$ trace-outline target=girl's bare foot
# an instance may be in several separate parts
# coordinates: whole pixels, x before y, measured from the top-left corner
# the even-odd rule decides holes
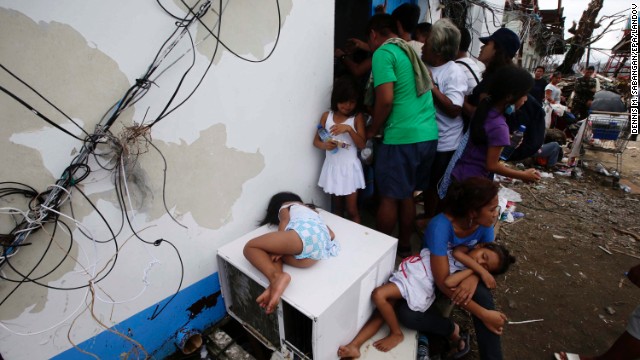
[[[402,333],[396,334],[390,333],[388,336],[373,343],[373,346],[380,351],[384,352],[388,352],[402,342],[404,337]]]
[[[283,293],[288,285],[291,279],[290,274],[283,272],[276,276],[273,282],[269,286],[271,294],[268,304],[267,304],[265,313],[269,314],[273,312],[277,306]]]
[[[267,287],[263,293],[256,298],[256,301],[261,308],[266,308],[266,307],[271,296],[271,286]]]
[[[360,355],[359,347],[356,346],[350,343],[350,344],[344,346],[340,346],[338,350],[338,355],[341,359],[346,358],[359,358],[361,354]]]

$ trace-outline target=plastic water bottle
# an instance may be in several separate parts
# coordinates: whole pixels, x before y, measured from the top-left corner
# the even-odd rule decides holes
[[[328,142],[332,140],[332,136],[331,135],[321,124],[317,124],[317,131],[320,138],[323,142]],[[338,151],[338,147],[337,147],[332,150],[330,150],[331,153],[335,153]]]
[[[370,139],[366,141],[365,148],[361,150],[360,155],[360,157],[363,162],[364,163],[368,165],[372,163],[373,157],[373,141]]]
[[[519,129],[513,132],[511,136],[511,145],[504,148],[499,158],[504,161],[508,160],[522,140],[526,127],[525,125],[520,125]]]
[[[429,354],[428,339],[426,335],[422,334],[420,334],[418,338],[417,360],[429,360]]]

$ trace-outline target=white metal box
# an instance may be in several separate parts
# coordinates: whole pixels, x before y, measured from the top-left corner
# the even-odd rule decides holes
[[[340,241],[341,249],[339,256],[326,260],[321,260],[310,268],[302,269],[285,266],[285,271],[291,275],[291,281],[283,296],[276,312],[267,316],[254,300],[268,284],[267,279],[244,258],[242,250],[247,241],[277,228],[263,226],[217,249],[222,293],[227,311],[267,346],[279,352],[286,358],[297,356],[304,359],[337,359],[337,349],[351,340],[368,319],[375,307],[369,297],[373,289],[387,281],[394,268],[397,239],[339,217],[319,209],[322,218],[336,235],[336,241]]]

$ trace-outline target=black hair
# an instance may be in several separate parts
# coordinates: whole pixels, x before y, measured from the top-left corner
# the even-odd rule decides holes
[[[516,257],[512,256],[507,248],[502,245],[492,242],[488,243],[483,243],[482,246],[486,249],[494,252],[498,255],[499,261],[498,268],[490,272],[493,274],[498,275],[503,274],[509,269],[510,265],[516,262]]]
[[[459,49],[460,52],[468,52],[471,42],[471,36],[469,30],[465,28],[458,27],[459,30],[461,35]]]
[[[372,29],[373,30],[383,36],[388,36],[392,34],[397,34],[397,26],[396,22],[393,17],[389,14],[374,14],[370,19],[367,26],[367,35],[368,37]]]
[[[538,69],[543,69],[541,70],[546,71],[546,68],[544,66],[540,65],[539,65],[535,67],[534,71]]]
[[[444,212],[456,218],[463,218],[469,216],[470,211],[478,211],[491,202],[498,193],[499,189],[495,182],[485,177],[470,177],[461,182],[453,182],[450,187],[444,200]]]
[[[494,56],[492,58],[483,73],[483,77],[484,76],[490,75],[496,72],[503,67],[508,66],[514,65],[513,62],[513,57],[508,55],[505,49],[499,44],[495,41],[493,41],[495,52]]]
[[[353,77],[347,75],[337,78],[334,82],[332,92],[331,94],[330,107],[332,111],[337,112],[338,110],[338,103],[340,103],[348,101],[353,100],[357,102],[360,96],[359,88]],[[356,111],[357,105],[354,111]]]
[[[427,22],[423,22],[418,24],[417,24],[412,37],[415,40],[417,40],[417,36],[420,35],[424,37],[428,37],[431,31],[432,25],[431,23]]]
[[[474,145],[487,145],[487,136],[484,127],[485,122],[489,112],[495,105],[506,100],[510,99],[514,101],[528,94],[534,83],[534,80],[527,70],[512,65],[504,67],[494,75],[489,87],[488,96],[483,99],[479,104],[474,114],[470,127],[470,138]]]
[[[589,66],[585,69],[588,70],[590,70],[595,71],[595,67],[593,66]]]
[[[404,3],[397,7],[392,13],[393,18],[400,23],[404,31],[408,33],[413,33],[415,29],[419,19],[420,13],[420,7],[417,5],[408,3]]]
[[[302,202],[302,199],[297,194],[290,192],[281,192],[272,196],[269,202],[266,212],[265,217],[260,221],[259,226],[266,225],[266,224],[275,225],[279,224],[279,214],[280,208],[284,203],[291,202]]]

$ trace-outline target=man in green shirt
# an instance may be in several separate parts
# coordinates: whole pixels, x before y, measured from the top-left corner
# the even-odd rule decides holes
[[[371,138],[381,132],[383,137],[382,145],[376,150],[375,170],[376,184],[380,198],[380,202],[376,218],[376,226],[378,230],[390,235],[399,219],[399,234],[398,255],[403,256],[411,254],[410,242],[415,216],[415,207],[413,196],[414,190],[423,190],[426,186],[431,165],[437,148],[438,130],[435,115],[435,109],[431,92],[433,85],[427,69],[417,55],[405,41],[398,38],[395,19],[386,13],[372,16],[368,28],[368,44],[373,52],[372,65],[372,81],[368,90],[374,92],[366,99],[374,99],[372,116],[373,120],[367,131],[367,138]]]

